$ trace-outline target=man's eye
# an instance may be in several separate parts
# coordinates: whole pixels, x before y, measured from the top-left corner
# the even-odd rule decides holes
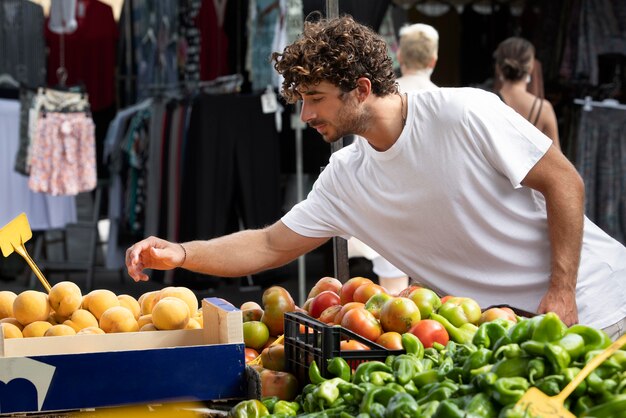
[[[317,98],[313,98],[312,101],[314,103],[320,103],[318,102],[322,101],[323,98],[321,97],[315,97]]]

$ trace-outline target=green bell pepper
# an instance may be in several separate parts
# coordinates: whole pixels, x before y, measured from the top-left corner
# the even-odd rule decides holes
[[[447,399],[440,402],[436,411],[432,416],[432,418],[463,418],[468,416],[462,408],[462,407],[457,404],[456,399]]]
[[[559,373],[563,370],[569,366],[571,360],[567,350],[564,348],[558,345],[550,343],[547,343],[544,350],[545,356],[552,366],[555,372]]]
[[[563,337],[554,343],[554,344],[559,346],[565,349],[569,355],[571,360],[573,361],[577,360],[588,351],[585,350],[585,342],[584,338],[580,335],[575,333],[566,333]]]
[[[270,415],[270,414],[267,408],[261,401],[256,399],[246,400],[238,403],[229,411],[228,416],[230,418],[257,418],[264,417]]]
[[[322,376],[319,367],[315,361],[312,361],[310,365],[309,366],[308,374],[309,380],[312,384],[319,384],[327,380],[327,379]]]
[[[511,358],[518,357],[522,356],[522,350],[519,344],[515,343],[509,343],[501,346],[495,351],[494,356],[498,361],[504,358]]]
[[[582,413],[581,417],[594,418],[606,417],[617,418],[622,418],[626,417],[626,395],[618,395],[608,402],[603,403],[595,406],[588,409]]]
[[[572,412],[577,416],[582,416],[586,411],[595,406],[595,403],[589,395],[584,395],[576,399],[574,406],[573,405]]]
[[[378,403],[385,407],[387,406],[391,398],[399,392],[391,388],[385,387],[379,387],[374,389],[373,389],[366,392],[361,402],[359,409],[359,413],[367,413],[369,414],[373,404]]]
[[[470,323],[465,323],[458,327],[454,325],[447,319],[443,316],[438,314],[433,313],[430,318],[437,321],[442,324],[448,333],[451,340],[457,343],[465,344],[471,342],[478,328],[474,324]]]
[[[500,378],[507,377],[523,377],[527,376],[528,370],[528,366],[530,359],[527,357],[515,357],[508,359],[506,358],[499,361],[494,364],[491,372],[495,374]]]
[[[496,320],[484,323],[479,326],[471,342],[478,347],[492,348],[501,338],[506,338],[506,341],[510,342],[510,337],[508,337],[508,330],[511,326],[511,322],[503,319]]]
[[[447,376],[450,371],[454,368],[454,362],[452,358],[453,357],[445,357],[440,363],[437,372],[440,378],[443,378]]]
[[[458,391],[459,385],[454,382],[447,379],[440,382],[435,383],[427,385],[420,389],[420,392],[416,400],[420,404],[434,400],[441,401],[449,398]]]
[[[548,312],[543,317],[535,326],[532,335],[532,340],[543,342],[548,342],[558,340],[564,336],[567,329],[568,329],[555,312]]]
[[[411,333],[402,333],[401,342],[403,347],[407,354],[412,355],[418,358],[423,358],[424,354],[424,344],[420,341],[418,337]]]
[[[403,386],[406,393],[407,393],[413,396],[417,396],[419,392],[419,390],[413,381],[411,380]]]
[[[560,374],[553,375],[549,375],[535,381],[535,386],[544,393],[549,396],[554,396],[558,394],[564,386],[563,384],[564,376]]]
[[[387,405],[385,414],[385,418],[413,418],[417,414],[418,410],[418,405],[415,399],[410,395],[406,393],[396,393],[389,401]]]
[[[382,371],[374,371],[369,374],[369,381],[373,384],[377,386],[384,386],[388,383],[396,381],[393,373]]]
[[[291,402],[283,400],[279,400],[279,401],[275,403],[272,414],[283,414],[287,416],[296,416],[300,410],[300,404],[296,402]]]
[[[340,357],[334,357],[328,361],[327,371],[333,375],[340,378],[345,381],[350,382],[351,378],[352,371],[350,366],[344,358]]]
[[[393,374],[393,370],[388,366],[384,363],[380,361],[369,361],[364,363],[359,364],[353,376],[353,383],[357,385],[364,382],[369,382],[371,373],[374,372],[380,371]]]
[[[562,374],[564,377],[564,386],[570,383],[580,371],[581,369],[577,367],[570,367],[563,370]],[[577,398],[585,394],[587,390],[587,383],[583,380],[575,389],[572,393],[572,397],[573,396]]]
[[[491,393],[493,387],[498,378],[497,374],[490,371],[485,373],[479,374],[473,377],[471,383],[485,393]]]
[[[425,403],[419,404],[417,415],[416,414],[415,418],[431,418],[436,412],[440,403],[439,401],[434,400]]]
[[[436,369],[430,369],[417,374],[413,377],[412,381],[418,389],[428,384],[434,383],[440,381],[438,370]]]
[[[423,368],[422,364],[417,357],[409,354],[403,354],[395,357],[392,365],[393,373],[395,379],[399,384],[404,385],[410,381],[419,373],[423,371]]]
[[[525,393],[529,387],[529,382],[524,377],[502,377],[497,379],[494,385],[493,398],[503,406],[516,403]]]
[[[535,384],[535,381],[545,376],[546,370],[545,360],[541,357],[531,359],[528,363],[528,378],[531,384]]]
[[[312,393],[319,403],[320,409],[324,409],[329,407],[338,399],[340,394],[339,390],[337,386],[337,382],[333,380],[327,380],[319,384],[315,390]]]
[[[269,396],[261,398],[261,401],[266,407],[271,415],[272,413],[273,415],[275,404],[281,399],[276,396]]]
[[[595,350],[601,350],[607,348],[612,342],[608,335],[604,331],[580,324],[574,324],[566,330],[566,334],[576,334],[581,336],[585,340],[584,353]]]
[[[471,398],[466,404],[464,409],[467,413],[468,417],[493,418],[497,416],[496,408],[491,401],[489,396],[485,393],[478,393]]]
[[[465,378],[469,377],[472,370],[478,369],[488,365],[491,361],[493,354],[493,352],[487,348],[481,347],[476,351],[469,355],[463,364],[462,368],[463,374]]]

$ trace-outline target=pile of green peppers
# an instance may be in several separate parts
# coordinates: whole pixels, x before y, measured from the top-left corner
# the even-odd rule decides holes
[[[330,359],[326,366],[332,378],[323,378],[315,361],[309,367],[309,383],[292,403],[270,399],[243,401],[230,411],[231,418],[277,417],[336,418],[453,418],[457,417],[478,418],[506,418],[531,417],[528,412],[516,408],[515,404],[532,385],[550,396],[558,394],[592,358],[612,343],[604,331],[582,325],[566,326],[553,312],[531,318],[522,318],[516,323],[501,319],[485,323],[478,327],[471,339],[464,343],[450,341],[445,347],[439,344],[426,350],[414,334],[403,334],[402,339],[406,354],[387,357],[385,361],[371,361],[362,363],[353,371],[342,357]],[[626,417],[626,351],[619,350],[589,375],[566,400],[565,406],[578,417]]]

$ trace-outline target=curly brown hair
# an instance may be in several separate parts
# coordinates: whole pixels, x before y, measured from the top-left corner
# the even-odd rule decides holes
[[[282,53],[274,52],[271,59],[275,61],[274,67],[284,78],[281,94],[291,104],[301,98],[296,88],[302,85],[316,85],[324,80],[338,86],[344,93],[355,89],[357,78],[366,77],[371,81],[373,94],[381,97],[398,92],[391,59],[388,54],[386,42],[371,29],[356,22],[349,14],[335,19],[322,19],[315,22],[305,22],[302,35],[293,43],[285,48]]]

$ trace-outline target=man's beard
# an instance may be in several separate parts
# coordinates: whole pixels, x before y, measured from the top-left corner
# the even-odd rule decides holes
[[[335,131],[328,134],[321,134],[325,142],[329,143],[333,143],[346,136],[355,134],[358,135],[366,129],[367,125],[368,117],[366,113],[361,112],[357,114],[357,110],[351,111],[349,109],[356,109],[356,107],[351,107],[347,110],[345,106],[337,115],[336,122],[331,125],[326,125],[335,128]],[[313,123],[313,125],[319,125],[319,123]],[[326,123],[324,120],[322,123]]]

